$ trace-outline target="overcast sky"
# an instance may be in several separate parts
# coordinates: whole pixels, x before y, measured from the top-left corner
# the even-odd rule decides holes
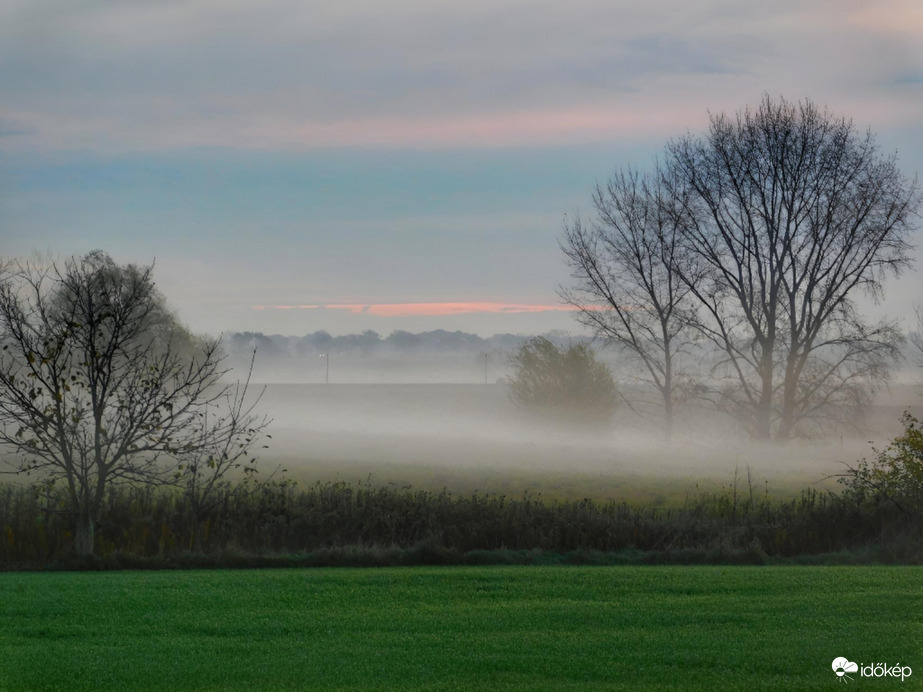
[[[27,255],[37,250],[61,256],[101,248],[123,262],[156,263],[157,282],[184,321],[199,332],[253,331],[298,335],[324,328],[332,333],[434,329],[529,333],[578,327],[561,307],[555,289],[569,279],[558,245],[564,217],[589,212],[591,189],[625,164],[647,167],[669,137],[705,130],[709,112],[735,111],[769,94],[795,100],[807,97],[875,132],[884,151],[896,151],[906,174],[923,173],[923,3],[918,0],[570,0],[430,0],[320,0],[202,1],[4,0],[0,8],[0,255]],[[899,317],[923,294],[919,273],[895,283],[886,307]]]

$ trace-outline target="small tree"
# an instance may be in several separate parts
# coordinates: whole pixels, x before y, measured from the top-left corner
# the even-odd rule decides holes
[[[243,393],[221,382],[224,374],[218,341],[194,338],[175,321],[152,279],[153,266],[117,265],[107,254],[97,251],[43,269],[30,264],[15,266],[0,279],[0,444],[16,453],[16,471],[37,477],[48,487],[62,483],[68,511],[74,516],[76,552],[91,555],[94,549],[94,530],[103,513],[106,493],[114,483],[151,483],[172,481],[182,459],[194,459],[206,453],[205,468],[218,473],[222,466],[209,464],[207,455],[227,449],[248,450],[266,424],[241,405]]]
[[[511,359],[515,371],[510,383],[512,400],[522,407],[565,422],[598,425],[608,423],[617,406],[617,391],[612,375],[607,366],[596,359],[594,352],[587,343],[580,343],[565,349],[559,348],[545,337],[536,337],[523,344]]]

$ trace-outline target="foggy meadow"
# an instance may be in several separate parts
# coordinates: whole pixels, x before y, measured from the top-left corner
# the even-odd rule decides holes
[[[900,414],[923,410],[917,373],[909,360],[849,425],[830,425],[813,437],[780,444],[753,442],[736,420],[703,401],[690,401],[679,408],[675,439],[665,440],[657,421],[656,399],[634,377],[618,350],[594,342],[600,359],[612,370],[622,398],[609,425],[602,427],[557,424],[514,403],[508,385],[515,348],[528,337],[507,335],[484,339],[472,334],[439,332],[390,338],[367,333],[317,345],[316,334],[300,338],[236,333],[224,342],[237,373],[246,367],[251,348],[258,348],[252,379],[266,387],[259,406],[272,420],[272,441],[259,455],[265,468],[285,467],[287,475],[302,482],[333,479],[461,492],[542,493],[546,498],[589,498],[680,504],[688,494],[738,483],[742,493],[748,480],[758,492],[785,499],[807,486],[831,489],[844,466],[872,453],[872,444],[882,447],[900,431]],[[559,333],[550,337],[563,345],[582,339]],[[411,337],[417,342],[412,348],[394,345]]]
[[[918,558],[922,441],[913,385],[923,354],[923,307],[917,306],[916,332],[879,310],[889,281],[914,268],[913,239],[923,199],[918,179],[907,176],[868,132],[806,99],[795,102],[765,94],[757,106],[711,115],[706,133],[671,139],[648,170],[622,166],[591,193],[593,213],[564,219],[559,248],[571,278],[557,287],[559,306],[488,302],[278,304],[252,307],[314,316],[344,311],[358,318],[569,312],[582,332],[485,336],[457,331],[331,334],[319,329],[300,337],[236,331],[223,339],[196,335],[179,321],[154,281],[154,265],[120,264],[102,249],[52,262],[11,260],[0,263],[0,441],[20,478],[36,477],[27,489],[9,487],[5,504],[10,526],[9,551],[31,560],[57,554],[71,537],[57,525],[50,545],[45,525],[52,515],[72,518],[77,555],[157,552],[158,557],[228,551],[302,553],[351,546],[456,552],[503,549],[672,551],[692,548],[723,559],[728,550],[751,559],[876,547],[905,560]],[[494,518],[482,524],[485,502]]]

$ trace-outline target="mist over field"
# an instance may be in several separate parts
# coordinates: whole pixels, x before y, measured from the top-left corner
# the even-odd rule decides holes
[[[467,492],[541,493],[547,497],[588,497],[651,502],[681,502],[685,494],[738,484],[739,491],[788,496],[816,483],[819,488],[836,488],[832,475],[872,452],[872,441],[881,448],[899,431],[902,411],[923,412],[923,401],[910,371],[878,393],[860,429],[831,429],[829,436],[780,444],[753,442],[736,421],[701,404],[682,407],[673,441],[665,441],[655,421],[645,419],[622,401],[610,425],[602,429],[557,424],[518,407],[510,397],[508,356],[489,354],[485,379],[485,356],[469,349],[460,352],[372,355],[330,354],[330,384],[325,384],[325,357],[257,358],[254,370],[255,391],[265,386],[259,409],[271,418],[269,448],[261,451],[264,473],[284,467],[286,476],[303,483],[333,480]],[[621,392],[634,403],[645,397],[624,371],[615,352],[605,348],[599,356],[613,368]]]

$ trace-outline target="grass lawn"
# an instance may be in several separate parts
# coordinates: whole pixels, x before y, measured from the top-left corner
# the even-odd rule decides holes
[[[859,688],[918,687],[923,678],[923,567],[469,567],[465,568],[424,568],[0,574],[0,687],[4,689],[92,690],[511,689],[837,689],[831,661],[842,655],[855,662],[910,665],[915,674],[903,683],[852,675]]]

